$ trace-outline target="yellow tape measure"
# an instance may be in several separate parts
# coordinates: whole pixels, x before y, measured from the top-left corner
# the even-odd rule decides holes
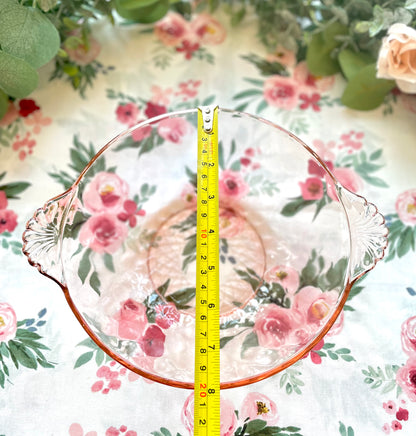
[[[220,436],[220,349],[219,326],[219,235],[218,170],[218,107],[208,106],[198,108],[198,157],[197,180],[197,249],[195,348],[194,420],[194,436]]]

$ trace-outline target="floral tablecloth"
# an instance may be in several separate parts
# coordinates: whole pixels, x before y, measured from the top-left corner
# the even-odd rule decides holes
[[[390,231],[387,257],[353,289],[335,333],[321,341],[305,358],[281,373],[259,383],[222,392],[222,435],[338,435],[416,434],[416,277],[415,273],[416,209],[416,149],[415,142],[416,98],[394,90],[379,109],[365,113],[343,108],[339,99],[345,84],[341,76],[321,78],[310,75],[304,62],[297,63],[295,55],[277,46],[275,54],[268,54],[256,38],[256,22],[248,17],[239,27],[230,28],[227,16],[198,15],[190,23],[171,13],[154,29],[137,25],[115,27],[103,22],[94,28],[90,52],[79,50],[69,54],[78,62],[93,86],[86,88],[84,99],[63,79],[48,80],[53,67],[46,65],[41,73],[42,85],[29,98],[11,103],[8,112],[0,124],[0,416],[0,435],[14,436],[31,435],[126,435],[185,436],[192,433],[192,400],[189,392],[146,381],[105,356],[90,340],[69,309],[58,286],[29,266],[21,251],[21,233],[36,208],[68,187],[98,149],[128,126],[151,116],[216,100],[222,107],[244,110],[262,116],[291,130],[314,148],[345,186],[374,202],[386,218]],[[309,202],[307,207],[321,207],[323,175],[311,168],[310,178],[300,184],[298,203]],[[289,75],[279,75],[272,69],[274,60],[286,65]],[[179,125],[166,132],[173,143],[183,135]],[[128,213],[124,218],[133,227],[140,214]],[[241,167],[252,165],[250,152],[240,158]]]

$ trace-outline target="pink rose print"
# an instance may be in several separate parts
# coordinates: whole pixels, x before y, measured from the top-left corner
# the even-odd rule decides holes
[[[6,209],[8,204],[6,193],[4,191],[0,191],[0,234],[6,232],[12,232],[16,228],[17,224],[17,215],[13,211]]]
[[[226,32],[224,27],[214,18],[211,15],[203,13],[195,17],[192,21],[190,25],[192,30],[197,36],[199,40],[202,44],[212,45],[216,45],[221,43],[225,40],[226,36]]]
[[[401,340],[403,351],[409,356],[416,355],[416,316],[414,316],[405,321],[402,325],[401,332]]]
[[[126,200],[123,205],[124,210],[120,213],[117,216],[118,219],[122,221],[128,221],[130,226],[131,227],[135,227],[137,223],[137,219],[136,216],[143,216],[146,214],[145,210],[141,209],[137,210],[137,204],[132,200]]]
[[[326,143],[319,139],[317,139],[313,141],[313,147],[316,151],[319,156],[324,160],[333,162],[335,159],[335,154],[333,150],[335,149],[336,145],[335,141],[330,141]]]
[[[89,248],[98,253],[106,253],[113,254],[119,249],[127,235],[128,229],[125,224],[121,222],[113,215],[106,213],[103,213],[90,217],[82,226],[79,236],[79,240],[82,245]]]
[[[396,381],[398,385],[402,388],[404,392],[411,401],[416,401],[416,356],[410,357],[405,365],[399,369],[396,375]]]
[[[233,211],[229,209],[224,209],[220,212],[219,219],[219,238],[224,238],[224,239],[236,237],[240,232],[244,230],[245,222],[243,218],[239,216]]]
[[[293,73],[293,77],[296,82],[300,85],[302,92],[308,93],[312,93],[317,90],[321,92],[327,91],[333,87],[335,80],[335,76],[328,76],[320,78],[312,75],[309,71],[307,67],[306,61],[302,61],[296,65]]]
[[[298,85],[296,81],[291,78],[274,75],[265,80],[263,94],[264,92],[264,98],[269,105],[289,110],[295,108],[298,102]]]
[[[167,329],[174,324],[179,322],[180,318],[180,313],[176,308],[175,304],[170,302],[166,304],[160,304],[155,307],[156,314],[155,321],[158,326],[164,329]]]
[[[308,173],[312,175],[314,175],[320,178],[322,178],[327,174],[323,167],[313,160],[311,158],[308,162]],[[330,171],[334,170],[333,169],[333,163],[330,161],[326,161],[324,162]]]
[[[266,348],[277,349],[286,343],[295,332],[296,329],[299,325],[299,317],[293,310],[280,307],[274,304],[270,304],[266,306],[257,314],[253,331],[257,334],[259,345]]]
[[[143,333],[147,324],[146,307],[142,304],[132,299],[128,299],[123,303],[121,308],[114,318],[114,320],[118,323],[117,330],[117,334],[120,338],[130,340],[139,340]]]
[[[238,200],[245,196],[249,191],[249,186],[244,180],[240,173],[230,170],[224,170],[221,174],[219,178],[219,195],[225,197],[233,198]]]
[[[168,106],[170,102],[170,97],[173,93],[173,89],[172,88],[168,88],[164,89],[159,86],[155,85],[154,84],[151,88],[152,95],[151,100],[151,102],[157,105],[162,106]]]
[[[122,435],[127,436],[137,436],[137,432],[131,430],[127,431],[127,427],[123,425],[118,429],[114,427],[111,427],[106,430],[105,436],[118,436]]]
[[[148,372],[153,372],[154,366],[154,362],[155,358],[152,358],[147,356],[143,354],[136,354],[133,358],[133,360],[137,366],[144,370]],[[135,380],[142,378],[141,376],[129,370],[128,379],[131,382],[137,381]],[[155,383],[155,382],[149,379],[145,378],[142,380],[146,382],[146,383],[151,384]]]
[[[400,219],[404,224],[412,226],[416,225],[416,189],[412,189],[404,192],[399,195],[396,201],[396,210]]]
[[[386,434],[390,434],[390,427],[388,423],[385,423],[382,428],[383,432]]]
[[[8,202],[6,194],[4,191],[0,191],[0,209],[6,209]]]
[[[251,420],[260,419],[266,421],[268,425],[273,425],[277,423],[279,418],[277,412],[277,408],[275,403],[266,396],[260,393],[254,392],[248,394],[243,401],[239,414],[240,419],[244,421],[248,418]]]
[[[7,231],[7,232],[11,232],[16,228],[17,224],[17,217],[16,213],[11,210],[7,210],[4,209],[0,210],[0,234]]]
[[[127,198],[129,189],[128,184],[117,175],[113,173],[103,172],[98,172],[93,178],[86,187],[83,194],[83,202],[86,209],[92,213],[102,212],[115,213],[122,212],[124,202]]]
[[[150,325],[143,336],[138,342],[141,348],[146,355],[153,357],[161,357],[164,352],[164,345],[166,336],[160,328],[156,325]]]
[[[36,145],[36,141],[32,138],[31,133],[32,132],[26,132],[26,133],[22,139],[19,133],[16,135],[15,140],[12,144],[12,149],[15,151],[19,151],[18,156],[21,161],[23,161],[27,156],[27,154],[31,154],[33,153],[33,149]]]
[[[24,123],[24,124],[28,126],[33,126],[32,133],[37,134],[41,133],[42,127],[50,125],[52,123],[52,119],[49,117],[44,117],[41,111],[42,110],[37,110],[25,118]]]
[[[127,372],[127,368],[121,368],[120,371],[116,370],[111,370],[109,366],[103,365],[97,370],[96,375],[101,379],[94,383],[91,387],[91,392],[100,392],[103,394],[108,394],[112,390],[119,390],[121,386],[121,380],[117,377],[121,376],[125,376]],[[115,361],[110,362],[110,366],[115,366]]]
[[[311,352],[307,354],[302,358],[306,358],[309,354],[310,355],[311,361],[315,364],[321,364],[322,362],[322,357],[315,351],[318,351],[322,349],[324,345],[324,340],[322,339],[312,348]]]
[[[344,311],[341,311],[336,320],[326,335],[328,337],[334,336],[339,334],[342,331],[344,323]]]
[[[99,435],[94,431],[90,431],[86,433],[84,433],[84,431],[82,427],[79,423],[72,423],[69,429],[69,436],[95,436]]]
[[[385,403],[383,403],[383,407],[387,414],[394,415],[396,412],[396,406],[394,402],[390,400]]]
[[[156,23],[154,27],[155,36],[161,41],[164,45],[174,47],[180,44],[187,35],[190,29],[189,24],[180,14],[176,13],[168,13],[163,19]]]
[[[288,50],[282,46],[279,45],[273,53],[269,54],[266,58],[267,61],[272,63],[273,62],[277,62],[281,64],[282,65],[289,67],[294,67],[296,63],[296,56],[294,52],[289,50]]]
[[[123,105],[119,105],[116,110],[116,112],[117,120],[122,123],[130,126],[134,124],[136,121],[139,113],[139,109],[136,104],[130,102],[128,103]]]
[[[359,132],[351,131],[347,134],[345,134],[341,135],[341,138],[342,142],[339,146],[340,149],[345,148],[349,149],[348,152],[351,153],[354,151],[360,150],[361,149],[363,144],[362,141],[364,134],[363,132]]]
[[[300,312],[304,316],[308,323],[322,325],[331,312],[333,307],[335,307],[338,297],[338,293],[335,291],[322,292],[318,287],[307,286],[303,288],[294,296],[292,308]]]
[[[97,40],[91,36],[89,36],[88,41],[88,46],[83,44],[78,45],[78,47],[74,49],[70,49],[66,48],[67,56],[78,65],[85,66],[89,64],[95,60],[98,56],[101,50],[101,46]]]
[[[194,186],[190,184],[186,184],[183,189],[181,195],[182,200],[185,202],[188,207],[192,207],[193,208],[197,206],[197,195],[196,190]]]
[[[13,123],[19,116],[19,112],[13,102],[9,101],[8,106],[8,108],[6,114],[0,120],[0,127],[6,127]]]
[[[401,430],[402,428],[401,422],[400,424],[397,420],[393,420],[395,421],[392,421],[391,427],[393,430],[394,431]]]
[[[17,326],[17,321],[15,312],[13,308],[9,304],[4,302],[0,302],[0,342],[6,342],[14,338],[16,334]]]
[[[40,107],[36,105],[35,101],[31,99],[23,99],[19,101],[19,115],[23,117],[26,117],[32,113],[40,109]]]
[[[146,108],[144,112],[147,117],[147,118],[151,118],[156,117],[163,114],[167,112],[167,108],[164,106],[158,104],[152,103],[154,102],[149,101],[146,106]]]
[[[409,416],[409,414],[408,410],[404,409],[400,407],[398,411],[396,412],[396,416],[397,420],[402,421],[407,421]]]
[[[184,40],[180,46],[176,47],[176,51],[185,54],[185,59],[189,60],[193,57],[193,53],[198,50],[200,46],[198,42],[192,42],[188,40]]]
[[[148,125],[144,125],[133,130],[131,133],[133,140],[138,142],[143,140],[150,136],[152,132],[152,126]],[[137,123],[140,123],[145,120],[138,120]]]
[[[289,295],[294,295],[297,290],[299,286],[299,275],[297,271],[289,266],[278,265],[267,271],[264,276],[265,281],[272,283],[279,283],[286,291]]]
[[[321,98],[320,94],[316,93],[313,93],[313,94],[309,96],[308,94],[302,93],[298,96],[302,102],[299,107],[300,109],[305,110],[311,107],[315,112],[319,112],[321,109],[320,105],[319,107],[319,102]]]
[[[234,431],[237,427],[237,418],[234,411],[234,405],[230,400],[220,397],[220,436],[230,436],[234,435]],[[193,436],[194,422],[194,393],[192,392],[187,398],[182,409],[181,418],[182,422],[189,433],[189,436]]]
[[[304,200],[320,200],[323,196],[323,183],[321,179],[316,177],[309,178],[304,182],[299,182],[301,190],[301,194]]]
[[[171,142],[177,144],[181,142],[183,137],[190,131],[191,127],[188,121],[182,118],[169,118],[161,121],[158,124],[157,130],[159,135],[166,140]]]
[[[334,168],[333,173],[335,177],[341,185],[352,192],[356,193],[363,189],[363,182],[360,176],[351,168]],[[331,178],[326,174],[325,178],[327,185],[327,192],[330,198],[335,201],[338,201],[337,191],[333,182]]]
[[[174,94],[177,96],[181,96],[183,101],[186,101],[197,96],[201,82],[200,80],[189,80],[185,82],[181,82],[178,87],[180,89]]]

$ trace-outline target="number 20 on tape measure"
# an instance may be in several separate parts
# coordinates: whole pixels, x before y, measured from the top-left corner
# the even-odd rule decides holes
[[[218,107],[208,106],[198,108],[198,153],[197,176],[197,230],[196,297],[195,342],[195,374],[194,397],[194,436],[220,436],[220,361],[219,320],[219,246],[218,227],[219,217],[218,194]]]

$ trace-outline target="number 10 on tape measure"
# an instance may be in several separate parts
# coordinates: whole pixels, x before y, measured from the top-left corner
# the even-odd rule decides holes
[[[220,356],[219,325],[219,245],[218,228],[219,216],[218,193],[218,107],[212,106],[198,107],[198,146],[197,191],[197,236],[196,291],[195,349],[194,420],[194,436],[220,436]]]

